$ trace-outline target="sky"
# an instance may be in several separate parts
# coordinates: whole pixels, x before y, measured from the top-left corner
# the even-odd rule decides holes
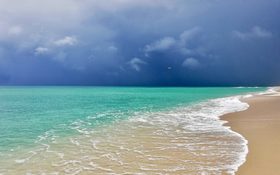
[[[4,0],[0,0],[0,85],[75,85],[128,86],[267,86],[280,85],[280,0],[105,0]]]

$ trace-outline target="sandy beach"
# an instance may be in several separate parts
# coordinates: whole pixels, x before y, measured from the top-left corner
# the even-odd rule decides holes
[[[259,95],[249,98],[242,100],[250,105],[249,109],[245,111],[229,114],[224,116],[223,119],[229,121],[228,125],[235,131],[243,135],[248,141],[249,153],[248,153],[246,162],[241,166],[236,174],[239,175],[280,175],[280,169],[279,167],[280,157],[280,97],[279,93],[270,93],[272,94]]]

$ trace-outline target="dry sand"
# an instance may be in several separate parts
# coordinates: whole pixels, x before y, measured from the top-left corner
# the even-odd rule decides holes
[[[243,135],[248,141],[249,153],[248,153],[246,162],[241,166],[236,174],[239,175],[280,175],[280,98],[279,94],[260,95],[250,98],[242,100],[246,102],[250,105],[248,110],[240,112],[229,114],[224,116],[223,119],[229,121],[228,125],[235,131]]]

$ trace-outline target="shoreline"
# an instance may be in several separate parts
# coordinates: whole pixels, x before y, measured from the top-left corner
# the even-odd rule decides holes
[[[39,140],[37,149],[23,150],[9,159],[0,160],[0,164],[2,163],[3,174],[26,174],[27,171],[34,174],[65,172],[67,174],[78,171],[82,174],[88,174],[92,173],[101,174],[108,172],[136,174],[141,173],[186,174],[234,174],[240,165],[244,163],[245,157],[247,153],[247,142],[243,142],[244,139],[240,140],[241,135],[224,126],[220,116],[227,113],[247,109],[248,105],[240,102],[237,96],[229,96],[208,99],[200,102],[194,103],[184,107],[172,108],[165,111],[149,112],[139,114],[129,120],[120,121],[117,125],[111,125],[101,128],[92,132],[78,122],[73,126],[80,126],[73,129],[82,135],[72,135],[68,137],[59,137],[54,133],[41,142]],[[244,148],[244,153],[239,151]]]
[[[267,174],[272,175],[279,175],[280,173],[279,165],[280,159],[280,139],[279,135],[280,131],[280,95],[279,90],[274,92],[268,90],[268,92],[266,93],[255,95],[251,97],[245,98],[241,98],[241,101],[249,104],[249,108],[247,110],[223,115],[221,119],[228,122],[224,126],[229,126],[231,130],[240,134],[248,141],[248,153],[246,157],[246,161],[238,168],[237,175],[246,175],[250,174],[259,175]]]
[[[210,99],[193,104],[185,107],[180,107],[169,110],[150,113],[142,113],[133,119],[121,121],[116,125],[112,125],[92,131],[81,123],[76,123],[72,129],[78,132],[78,135],[72,135],[68,137],[59,137],[54,133],[45,138],[48,139],[38,143],[38,147],[29,151],[23,150],[9,159],[0,160],[0,174],[26,174],[27,171],[34,174],[66,172],[66,174],[79,172],[81,174],[89,174],[93,172],[97,174],[106,174],[106,172],[127,173],[134,174],[145,173],[191,174],[234,174],[245,161],[248,152],[247,141],[243,134],[226,126],[222,115],[236,111],[247,110],[249,105],[239,100],[242,95],[233,95],[224,97]],[[247,99],[250,95],[243,95]]]

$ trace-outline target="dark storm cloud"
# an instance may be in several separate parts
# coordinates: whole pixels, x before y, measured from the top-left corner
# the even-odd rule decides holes
[[[59,1],[51,0],[47,1],[29,0],[0,0],[0,84],[39,84],[104,85],[207,85],[271,85],[280,83],[280,49],[280,25],[279,21],[280,0],[250,0],[246,1],[240,0],[204,0],[200,1],[194,0],[148,0],[126,0],[120,1],[116,0],[100,1],[96,0],[88,1],[63,0]]]

